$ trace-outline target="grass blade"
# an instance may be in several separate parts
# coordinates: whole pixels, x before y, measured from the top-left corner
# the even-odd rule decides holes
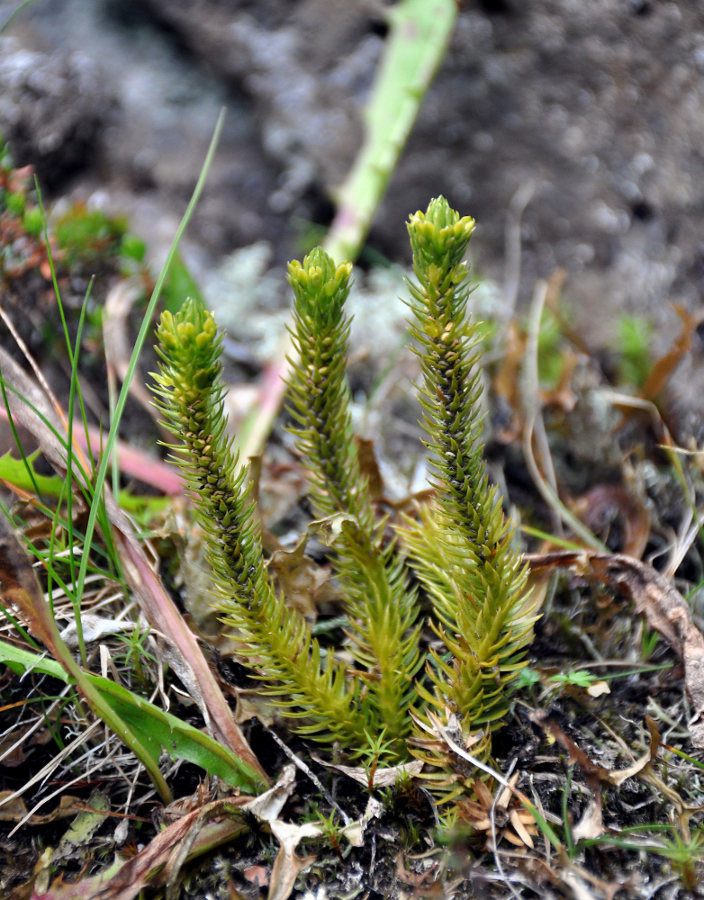
[[[84,676],[106,705],[121,719],[154,759],[158,759],[162,748],[173,760],[185,760],[199,766],[211,775],[215,775],[232,787],[253,792],[262,786],[261,776],[226,747],[206,734],[117,683],[92,673],[82,672]],[[0,661],[19,674],[29,671],[47,675],[71,684],[73,677],[62,664],[55,660],[9,643],[0,639]]]

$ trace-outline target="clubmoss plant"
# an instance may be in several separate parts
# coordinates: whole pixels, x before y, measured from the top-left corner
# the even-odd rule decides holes
[[[377,520],[353,441],[346,370],[349,323],[343,314],[352,269],[348,263],[337,265],[320,247],[288,268],[295,299],[292,332],[295,353],[287,386],[297,448],[310,474],[310,496],[315,515],[334,522],[333,562],[346,607],[351,666],[320,648],[305,620],[269,585],[246,472],[237,476],[232,443],[225,435],[220,357],[221,341],[213,318],[199,301],[187,300],[176,315],[164,312],[157,334],[162,362],[156,389],[160,410],[178,442],[171,447],[196,501],[196,513],[206,537],[219,609],[239,642],[241,654],[299,730],[320,740],[335,741],[352,756],[363,756],[382,740],[386,762],[399,762],[414,753],[438,768],[437,788],[448,797],[466,788],[439,740],[428,739],[427,729],[452,724],[485,758],[490,753],[490,732],[507,713],[511,683],[523,664],[534,618],[525,592],[526,572],[495,489],[489,483],[483,457],[477,325],[467,318],[467,268],[462,261],[475,224],[472,219],[459,216],[441,196],[408,220],[416,279],[411,286],[412,333],[422,368],[421,401],[436,500],[397,528],[397,537],[389,542],[385,520]],[[429,600],[436,647],[430,649],[422,643],[416,589],[410,585],[409,563]]]
[[[413,680],[420,666],[418,618],[416,596],[393,545],[383,543],[384,522],[376,523],[366,481],[362,476],[352,431],[346,370],[349,324],[342,312],[348,294],[351,264],[336,265],[327,253],[318,247],[302,263],[294,262],[289,265],[289,280],[295,294],[293,344],[297,353],[289,380],[289,408],[296,422],[297,449],[310,470],[310,496],[317,518],[342,515],[334,564],[345,595],[349,621],[350,651],[366,685],[365,701],[373,734],[382,730],[392,743],[407,736],[411,723],[407,710],[416,698]]]
[[[431,462],[431,481],[436,493],[435,506],[421,510],[418,520],[408,523],[403,533],[414,568],[432,603],[434,615],[431,625],[444,646],[442,651],[429,650],[428,683],[418,682],[418,692],[426,705],[419,715],[421,729],[430,708],[441,721],[457,720],[463,736],[485,729],[473,752],[483,757],[489,750],[489,732],[506,716],[511,683],[523,665],[524,649],[531,639],[534,616],[525,595],[527,571],[514,544],[514,530],[504,516],[496,487],[489,484],[483,453],[478,323],[467,316],[468,270],[463,260],[475,223],[470,217],[460,217],[441,196],[430,203],[426,213],[418,211],[408,221],[415,281],[410,284],[412,319],[411,328],[422,370],[420,399]]]
[[[207,555],[212,567],[214,590],[227,624],[235,629],[242,656],[250,660],[267,681],[266,691],[276,696],[288,715],[308,718],[301,731],[321,734],[348,747],[364,742],[366,723],[358,706],[357,685],[347,682],[344,667],[329,654],[325,660],[303,617],[287,607],[283,596],[277,595],[267,579],[259,530],[245,468],[235,477],[237,466],[231,440],[226,437],[220,355],[222,338],[211,315],[200,301],[188,298],[176,315],[163,312],[157,334],[162,362],[160,374],[156,375],[158,406],[165,419],[165,424],[180,441],[170,446],[196,501],[196,516],[206,536]]]

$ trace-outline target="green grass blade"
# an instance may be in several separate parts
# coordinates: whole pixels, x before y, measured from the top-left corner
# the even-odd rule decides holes
[[[33,635],[43,642],[49,651],[75,682],[77,687],[95,713],[135,754],[145,767],[155,787],[166,803],[172,800],[171,792],[159,769],[158,758],[113,710],[96,689],[74,658],[60,634],[49,603],[45,600],[38,577],[31,564],[31,560],[16,534],[5,518],[0,518],[0,557],[4,561],[0,571],[0,591],[5,599],[18,610]]]
[[[107,707],[124,723],[131,738],[127,745],[133,747],[136,742],[156,764],[162,749],[174,760],[185,760],[199,766],[211,775],[217,776],[230,786],[252,792],[262,786],[261,778],[256,772],[227,748],[206,734],[118,684],[100,676],[83,671],[82,675],[100,698],[100,709]],[[0,639],[0,661],[16,673],[35,672],[56,678],[70,684],[75,680],[60,662]]]
[[[260,775],[225,746],[177,717],[116,683],[92,674],[87,676],[101,696],[140,739],[144,745],[157,750],[162,749],[174,760],[186,760],[215,775],[232,787],[240,788],[248,792],[255,792],[264,786]]]
[[[202,192],[219,140],[224,121],[224,110],[219,115],[204,163],[189,203],[169,249],[166,260],[157,280],[147,306],[118,399],[103,454],[96,474],[94,488],[95,492],[88,519],[85,538],[86,546],[90,546],[96,523],[105,479],[117,438],[119,425],[129,394],[129,386],[138,362],[139,356],[151,326],[153,314],[165,280],[183,234]],[[80,592],[85,580],[88,562],[88,554],[84,553],[78,575],[77,591]]]

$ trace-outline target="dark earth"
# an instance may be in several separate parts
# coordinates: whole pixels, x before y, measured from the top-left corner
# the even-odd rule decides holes
[[[529,298],[536,280],[566,267],[564,298],[584,336],[597,347],[610,344],[619,311],[643,313],[654,323],[657,349],[664,349],[680,327],[673,303],[700,308],[704,269],[704,10],[700,3],[657,0],[547,0],[533,4],[510,0],[462,3],[451,44],[373,225],[368,245],[393,260],[408,263],[404,218],[439,192],[479,223],[474,249],[478,272],[500,282],[510,303],[517,280],[519,300]],[[332,215],[331,192],[347,171],[361,140],[360,116],[383,45],[385,4],[379,0],[262,0],[258,2],[126,0],[38,0],[11,22],[0,46],[0,129],[12,144],[16,164],[33,163],[50,199],[68,195],[129,215],[133,229],[148,239],[157,259],[172,236],[200,168],[219,107],[228,108],[225,130],[203,199],[189,230],[184,253],[197,276],[206,277],[228,252],[262,241],[269,242],[273,266],[300,254],[299,237],[306,223],[328,224]],[[699,399],[704,382],[700,345],[680,366],[670,389],[686,432],[700,436]],[[16,4],[2,2],[0,16],[7,17]]]

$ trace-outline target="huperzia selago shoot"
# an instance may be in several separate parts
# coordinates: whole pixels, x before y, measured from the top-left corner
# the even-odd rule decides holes
[[[416,720],[421,734],[416,744],[428,750],[417,754],[435,765],[437,787],[460,791],[462,779],[455,775],[447,782],[443,771],[451,768],[440,743],[423,738],[431,711],[442,724],[453,727],[464,739],[473,738],[472,754],[483,758],[491,753],[491,731],[501,723],[508,710],[512,682],[523,665],[536,615],[526,591],[527,569],[515,544],[514,529],[503,513],[496,487],[489,484],[483,453],[481,399],[479,323],[467,315],[468,269],[463,260],[475,221],[461,216],[441,197],[430,202],[426,213],[416,212],[408,221],[415,279],[410,284],[412,318],[410,329],[421,365],[422,384],[419,395],[430,458],[431,483],[435,490],[435,503],[419,511],[418,517],[400,530],[414,570],[432,605],[430,625],[442,643],[442,651],[429,650],[425,679],[417,682]]]
[[[206,311],[200,301],[188,298],[175,316],[164,311],[157,331],[160,372],[155,376],[157,404],[167,426],[179,442],[169,446],[185,477],[188,488],[195,501],[196,518],[205,535],[206,555],[211,566],[215,602],[238,639],[241,656],[252,663],[265,682],[264,691],[275,696],[286,714],[307,719],[299,729],[339,743],[345,747],[363,746],[366,724],[357,683],[346,678],[345,667],[330,654],[324,657],[304,618],[286,605],[284,596],[275,592],[267,577],[260,535],[246,469],[237,474],[237,460],[225,428],[221,355],[222,337],[210,312]]]
[[[340,531],[333,564],[345,598],[348,620],[349,649],[363,682],[364,703],[370,734],[384,734],[393,755],[403,755],[411,724],[408,710],[415,700],[414,678],[420,668],[418,612],[415,590],[409,586],[407,574],[393,544],[383,545],[384,522],[376,523],[367,484],[361,473],[352,433],[349,390],[346,375],[349,322],[342,312],[348,294],[351,264],[336,265],[320,247],[307,256],[302,266],[297,261],[289,265],[289,280],[295,296],[292,333],[295,356],[289,381],[289,409],[298,427],[293,429],[298,450],[310,473],[310,498],[317,518],[339,516]]]
[[[332,562],[347,616],[345,659],[320,646],[304,618],[269,581],[246,468],[238,474],[232,442],[226,435],[220,355],[222,339],[211,314],[190,298],[175,315],[164,312],[157,333],[161,363],[155,391],[164,420],[178,441],[170,447],[186,478],[206,541],[216,605],[238,644],[241,657],[299,732],[338,746],[352,758],[368,756],[372,747],[384,746],[383,764],[402,762],[414,755],[424,760],[439,794],[449,798],[468,788],[477,773],[464,778],[440,742],[427,733],[447,726],[481,758],[490,756],[492,730],[506,717],[513,679],[523,665],[535,616],[526,594],[526,572],[496,491],[489,483],[483,457],[478,325],[467,317],[468,273],[463,260],[474,226],[472,218],[459,216],[441,196],[408,219],[415,277],[411,285],[412,334],[422,370],[420,400],[430,459],[434,500],[395,528],[396,539],[388,540],[389,523],[377,517],[353,440],[347,372],[349,321],[343,312],[350,286],[351,264],[336,264],[320,247],[288,267],[294,300],[292,332],[294,351],[288,385],[288,404],[298,451],[308,471],[311,504],[317,518],[335,524]],[[427,601],[433,647],[424,635],[416,583]]]

